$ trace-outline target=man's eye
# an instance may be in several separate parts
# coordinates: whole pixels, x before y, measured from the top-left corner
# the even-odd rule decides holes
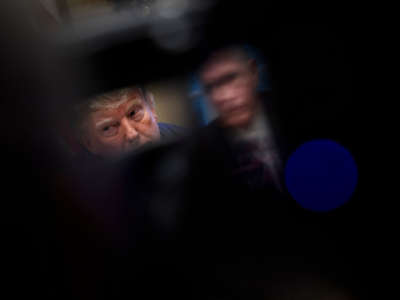
[[[116,134],[118,130],[117,125],[109,125],[102,127],[101,131],[102,133],[102,135],[107,136],[112,136]]]
[[[213,84],[208,84],[204,86],[204,90],[208,93],[212,91],[211,90],[213,89]]]
[[[221,79],[220,84],[227,84],[235,80],[238,76],[238,74],[234,73],[227,75]]]
[[[143,115],[143,109],[140,107],[133,109],[129,114],[128,116],[130,120],[131,119],[135,121],[138,121],[142,119]]]

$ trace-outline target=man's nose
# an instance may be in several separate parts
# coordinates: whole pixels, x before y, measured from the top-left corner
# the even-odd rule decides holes
[[[221,86],[217,88],[215,88],[212,92],[212,97],[217,104],[222,104],[222,103],[231,99],[234,98],[234,93],[235,93],[233,88],[228,86]]]
[[[121,124],[125,131],[125,136],[127,140],[131,142],[131,141],[136,140],[139,136],[138,132],[136,130],[132,124],[130,124],[129,120],[125,119],[124,118],[121,122]]]

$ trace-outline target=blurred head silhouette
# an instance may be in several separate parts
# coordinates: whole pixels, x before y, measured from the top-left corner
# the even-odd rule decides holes
[[[209,57],[201,69],[200,76],[204,86],[205,92],[219,115],[219,118],[223,126],[237,128],[246,128],[251,122],[257,109],[258,103],[258,99],[257,88],[259,80],[257,65],[254,59],[248,57],[244,50],[239,47],[232,47],[216,51]]]

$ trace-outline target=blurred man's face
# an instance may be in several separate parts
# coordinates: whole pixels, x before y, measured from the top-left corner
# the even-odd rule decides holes
[[[130,92],[128,99],[118,105],[99,109],[90,113],[85,124],[86,131],[84,137],[84,144],[89,151],[97,155],[104,156],[112,156],[124,154],[141,146],[149,142],[157,140],[160,138],[159,128],[157,122],[157,116],[153,106],[145,101],[141,92],[139,90]]]
[[[253,117],[255,112],[257,98],[256,89],[258,82],[258,77],[256,65],[252,60],[241,59],[236,57],[231,57],[227,56],[219,59],[215,59],[206,65],[201,75],[206,92],[209,98],[219,114],[220,119],[225,127],[245,127],[249,124]]]

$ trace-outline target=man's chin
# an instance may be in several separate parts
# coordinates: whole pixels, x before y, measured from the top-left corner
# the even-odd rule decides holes
[[[138,150],[139,150],[146,146],[147,144],[147,143],[145,144],[137,145],[126,148],[123,152],[124,155],[127,155],[138,152]]]
[[[245,128],[250,125],[251,119],[250,114],[242,114],[234,116],[228,118],[224,118],[223,120],[223,124],[227,127],[238,128]]]
[[[125,149],[124,154],[127,154],[136,153],[142,150],[148,149],[150,147],[155,144],[155,141],[149,140],[142,143],[131,146]]]

